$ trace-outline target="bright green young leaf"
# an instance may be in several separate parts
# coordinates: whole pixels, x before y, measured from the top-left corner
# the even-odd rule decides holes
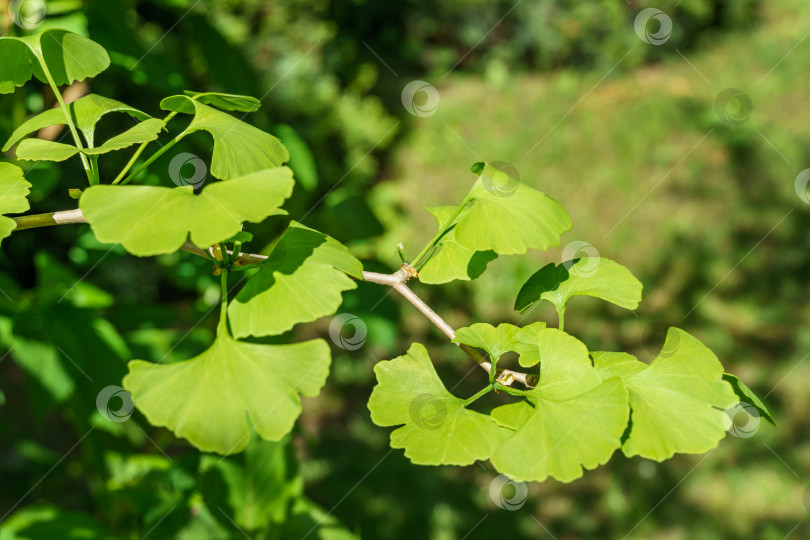
[[[83,135],[89,146],[94,146],[94,133],[96,125],[104,115],[113,112],[121,112],[126,113],[140,121],[151,119],[149,115],[118,101],[94,94],[89,94],[67,105],[77,129],[84,134]],[[27,120],[16,129],[1,150],[6,151],[27,135],[48,126],[67,124],[62,107],[55,107],[39,114]]]
[[[487,164],[468,195],[471,200],[470,210],[457,220],[454,232],[456,242],[472,251],[485,251],[492,250],[499,254],[524,254],[529,248],[543,250],[560,243],[560,236],[571,228],[571,219],[561,205],[541,192],[509,177],[503,172]]]
[[[586,348],[579,340],[557,329],[540,329],[536,334],[541,366],[539,383],[527,396],[528,401],[499,407],[491,412],[497,424],[518,430],[497,449],[491,461],[499,471],[525,481],[542,481],[550,476],[567,483],[581,476],[584,468],[591,469],[607,462],[614,451],[620,447],[622,434],[627,427],[629,410],[626,391],[618,378],[602,379],[590,362]]]
[[[184,133],[190,133],[200,130],[208,131],[214,139],[214,147],[210,170],[212,175],[223,180],[228,180],[260,170],[279,166],[288,161],[289,155],[285,147],[277,138],[258,129],[224,112],[217,110],[187,96],[177,96],[166,97],[161,103],[161,109],[195,115],[192,121]]]
[[[260,108],[261,103],[257,98],[250,96],[212,92],[203,92],[203,93],[185,90],[184,94],[199,102],[215,107],[222,110],[245,112],[254,112]]]
[[[522,313],[540,299],[551,301],[560,310],[564,310],[569,299],[576,295],[587,295],[602,299],[628,309],[636,309],[641,299],[642,285],[630,272],[627,268],[611,260],[598,257],[585,257],[557,265],[550,263],[532,275],[519,291],[515,304],[515,309]]]
[[[362,264],[341,244],[330,237],[292,221],[289,226],[258,273],[252,277],[229,305],[229,319],[235,337],[275,335],[287,331],[296,324],[311,321],[335,312],[342,302],[342,292],[357,287],[355,282],[349,275],[362,280]]]
[[[17,86],[21,86],[34,76],[43,83],[48,81],[42,66],[45,64],[55,84],[61,86],[96,76],[109,66],[110,60],[106,50],[98,44],[77,34],[65,30],[51,29],[38,34],[22,37],[0,37],[0,93],[12,93]]]
[[[592,366],[587,349],[583,343],[569,334],[554,328],[545,328],[538,331],[535,345],[538,356],[521,355],[518,362],[524,367],[531,367],[539,356],[541,366],[538,387],[542,387],[542,393],[545,398],[559,400],[565,400],[576,396],[600,384],[603,380]]]
[[[753,391],[735,375],[728,373],[723,373],[723,379],[730,383],[734,391],[740,400],[752,405],[759,413],[763,417],[774,426],[776,426],[775,420],[765,405]]]
[[[80,150],[75,146],[36,138],[31,138],[23,140],[16,149],[17,158],[23,160],[63,161],[81,152],[87,155],[98,155],[125,148],[133,145],[155,140],[165,125],[163,120],[151,118],[137,124],[131,128],[120,134],[112,137],[99,147],[87,148]]]
[[[464,401],[449,393],[438,376],[424,346],[415,342],[406,355],[391,360],[377,363],[374,369],[378,382],[373,391],[368,404],[373,423],[382,426],[402,426],[391,433],[391,447],[405,449],[405,454],[413,463],[427,465],[451,464],[456,465],[466,465],[489,458],[497,446],[511,432],[499,426],[486,415],[465,408]]]
[[[204,248],[227,239],[239,232],[244,221],[258,222],[270,215],[281,212],[277,209],[292,192],[293,182],[291,171],[284,166],[253,173],[228,182],[215,182],[205,187],[199,195],[194,195],[189,187],[170,188],[153,186],[123,186],[101,185],[92,186],[83,191],[79,204],[98,240],[104,243],[120,243],[132,254],[146,256],[173,252],[180,248],[189,236],[193,243]]]
[[[63,161],[79,153],[79,149],[74,146],[53,141],[34,138],[30,138],[22,141],[16,149],[16,156],[19,160],[42,161]]]
[[[622,448],[627,457],[638,455],[661,462],[677,453],[702,453],[714,448],[727,432],[723,422],[724,409],[739,402],[730,384],[723,379],[723,367],[712,352],[693,336],[677,328],[670,328],[663,349],[649,366],[624,353],[593,353],[594,364],[603,377],[618,376],[629,391],[632,414],[632,429]]]
[[[156,364],[139,360],[131,361],[122,385],[132,394],[135,405],[147,418],[152,425],[166,427],[203,451],[224,454],[238,453],[244,449],[253,431],[266,440],[279,440],[290,431],[301,411],[300,395],[315,396],[324,384],[329,371],[330,359],[329,347],[323,339],[284,345],[264,345],[237,341],[221,329],[212,347],[192,359],[169,364]]]
[[[546,328],[546,322],[538,321],[520,328],[515,337],[515,347],[513,350],[520,355],[519,362],[521,365],[530,366],[536,365],[540,363],[540,353],[538,345],[538,333],[542,330]]]
[[[454,228],[451,228],[442,238],[437,245],[437,250],[419,271],[419,278],[421,282],[432,284],[441,284],[456,280],[470,280],[475,279],[483,273],[488,263],[498,257],[494,251],[473,251],[463,246],[456,241]],[[455,211],[457,207],[444,206],[427,208],[437,220],[440,229],[445,226]],[[461,219],[471,210],[467,207],[460,215]]]
[[[51,540],[55,538],[72,539],[115,540],[117,537],[106,531],[102,525],[89,515],[83,512],[68,511],[52,505],[40,503],[22,507],[3,521],[3,528],[0,532],[0,540]]]
[[[519,327],[506,323],[499,324],[497,327],[484,323],[476,323],[468,327],[464,327],[456,330],[453,342],[464,344],[483,349],[487,352],[492,360],[496,362],[505,353],[515,349],[516,336],[520,329]]]
[[[0,240],[8,237],[17,226],[16,222],[12,219],[4,215],[8,213],[19,213],[27,211],[30,207],[27,198],[31,184],[26,181],[24,177],[23,172],[20,168],[12,164],[5,162],[0,162]]]
[[[496,449],[491,460],[498,471],[523,481],[543,481],[550,476],[562,482],[570,482],[582,476],[583,468],[592,469],[607,462],[616,449],[621,446],[621,436],[627,425],[629,412],[626,391],[618,378],[611,378],[575,397],[561,401],[545,397],[542,382],[528,396],[530,403],[512,404],[497,408],[491,413],[500,425],[513,426],[517,431]]]
[[[150,118],[137,124],[125,131],[105,141],[101,146],[82,150],[82,152],[88,155],[95,155],[107,153],[111,151],[119,150],[134,145],[155,140],[166,125],[161,119]]]

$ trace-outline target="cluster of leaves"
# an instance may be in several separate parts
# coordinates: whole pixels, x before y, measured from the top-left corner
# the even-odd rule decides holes
[[[60,97],[58,86],[97,75],[110,63],[105,50],[91,41],[63,30],[49,30],[33,37],[0,39],[0,92],[10,92],[35,76],[52,87],[60,106],[29,119],[13,133],[5,148],[15,145],[18,159],[60,161],[79,156],[90,184],[79,195],[79,207],[99,242],[119,244],[136,257],[171,253],[190,243],[207,254],[221,278],[222,304],[216,338],[208,350],[192,358],[167,364],[131,360],[122,382],[149,423],[167,428],[201,450],[226,455],[249,450],[253,440],[281,441],[291,430],[301,410],[300,396],[317,396],[329,373],[330,350],[322,338],[291,344],[268,344],[267,339],[337,311],[344,293],[363,279],[363,266],[341,243],[292,220],[262,263],[243,264],[238,252],[252,237],[242,226],[287,213],[281,209],[295,185],[283,142],[230,114],[253,112],[260,104],[254,97],[188,92],[163,99],[160,105],[168,114],[160,120],[115,100],[90,94],[68,105]],[[518,295],[515,308],[523,312],[540,299],[554,303],[560,315],[560,327],[474,324],[457,332],[454,342],[483,349],[492,361],[488,384],[468,400],[455,397],[440,381],[424,346],[415,343],[406,355],[375,366],[378,381],[369,403],[373,421],[384,426],[401,426],[391,434],[391,443],[418,464],[463,464],[489,458],[498,470],[519,479],[541,481],[550,476],[566,482],[607,461],[615,450],[661,461],[678,452],[705,452],[724,436],[723,410],[745,398],[766,409],[738,380],[726,374],[715,356],[695,338],[679,329],[671,329],[660,356],[649,366],[624,353],[592,352],[562,329],[567,301],[574,295],[591,295],[633,310],[641,299],[641,284],[622,266],[608,259],[584,258],[544,267],[531,277]],[[572,221],[556,201],[489,164],[476,163],[472,170],[479,177],[459,206],[431,208],[440,230],[407,266],[426,284],[477,278],[493,258],[557,245]],[[202,188],[137,185],[139,174],[180,140],[201,130],[214,139],[210,171],[217,180]],[[6,163],[0,169],[0,187],[6,188],[0,209],[6,214],[27,210],[28,185],[18,167]],[[97,146],[94,137],[96,123],[109,112],[125,112],[136,125]],[[508,352],[518,353],[521,368],[532,369],[530,389],[516,390],[498,362]],[[98,165],[100,155],[138,145],[129,161],[114,179],[102,178]],[[40,128],[59,124],[69,126],[74,145],[24,137]],[[144,149],[183,116],[191,122],[134,169]],[[468,407],[492,390],[515,398],[485,414]],[[228,300],[228,275],[243,270],[250,276],[233,300]],[[3,232],[8,236],[16,222],[2,217]]]

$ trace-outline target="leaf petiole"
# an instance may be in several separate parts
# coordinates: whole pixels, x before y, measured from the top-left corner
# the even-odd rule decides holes
[[[491,383],[486,387],[481,390],[469,398],[463,401],[462,407],[465,407],[470,404],[482,397],[488,393],[495,389],[494,383]]]
[[[119,173],[112,183],[114,185],[120,183],[124,177],[134,164],[148,145],[150,141],[148,141],[141,144],[124,167]],[[168,124],[171,119],[179,113],[176,112],[172,112],[163,119],[164,124]]]
[[[424,261],[422,259],[431,254],[436,245],[439,241],[450,228],[467,204],[473,200],[468,194],[460,205],[456,209],[454,213],[447,222],[428,243],[414,259],[414,263],[411,265],[419,269],[426,263],[429,258]]]

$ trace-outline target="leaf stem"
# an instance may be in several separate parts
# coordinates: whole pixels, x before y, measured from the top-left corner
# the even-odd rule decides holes
[[[561,307],[557,307],[558,317],[558,329],[562,331],[564,331],[564,323],[565,307],[559,308]]]
[[[513,396],[520,396],[522,397],[530,395],[531,392],[528,390],[522,390],[510,387],[502,384],[498,382],[494,382],[494,387],[495,389]]]
[[[221,296],[220,319],[217,331],[218,336],[222,332],[227,333],[227,315],[228,295],[227,280],[228,272],[223,270],[220,277],[221,279]]]
[[[428,255],[442,237],[453,224],[462,211],[472,199],[469,194],[456,209],[454,213],[447,222],[445,226],[441,228],[437,233],[419,253],[413,260],[414,262],[412,266],[416,267],[418,271],[427,261],[421,262],[421,259]]]
[[[495,383],[491,382],[489,385],[478,392],[476,394],[465,400],[463,402],[462,406],[466,407],[468,405],[472,403],[493,390],[495,387]]]
[[[128,162],[113,181],[112,185],[118,184],[132,167],[137,159],[148,145],[152,141],[148,141],[141,144],[137,149]],[[164,124],[167,124],[172,118],[178,114],[177,112],[172,112],[163,119]]]
[[[66,118],[66,121],[73,138],[75,144],[80,150],[84,149],[74,122],[66,103],[65,103],[61,93],[52,76],[40,50],[36,55],[47,81],[53,92]],[[97,175],[93,170],[85,154],[78,152],[90,185],[98,182],[94,181]]]
[[[170,149],[187,134],[185,131],[178,135],[171,141],[169,142],[153,154],[142,164],[138,168],[123,179],[119,184],[124,185],[133,179],[156,160]]]

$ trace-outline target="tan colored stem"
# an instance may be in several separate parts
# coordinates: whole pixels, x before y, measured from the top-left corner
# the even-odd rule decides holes
[[[413,270],[403,263],[403,267],[391,274],[363,271],[363,281],[388,286],[395,290],[407,300],[451,340],[455,337],[455,330],[420,298],[407,284],[412,275]],[[33,228],[74,223],[87,223],[80,209],[16,217],[12,218],[17,222],[16,231]],[[533,388],[537,382],[537,375],[505,370],[498,370],[495,378],[500,383],[509,386],[516,381],[528,388]],[[492,371],[492,365],[477,349],[460,343],[460,348],[488,373]],[[251,264],[260,263],[267,259],[265,255],[240,252],[235,260],[242,264]],[[181,249],[192,254],[207,258],[206,252],[187,240]],[[229,250],[227,255],[232,256],[233,252]]]

